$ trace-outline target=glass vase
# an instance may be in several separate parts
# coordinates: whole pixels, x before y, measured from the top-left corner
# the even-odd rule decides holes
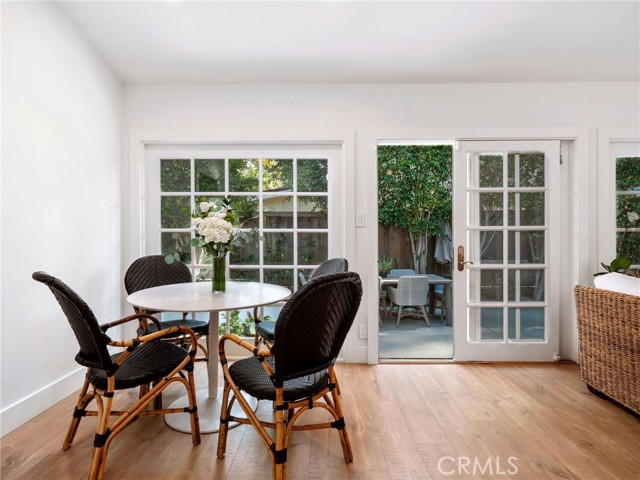
[[[213,256],[213,267],[212,290],[213,293],[221,293],[226,291],[226,256]]]

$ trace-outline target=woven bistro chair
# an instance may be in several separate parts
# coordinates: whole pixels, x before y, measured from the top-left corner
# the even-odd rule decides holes
[[[191,270],[183,263],[178,261],[168,264],[162,255],[151,255],[139,258],[132,263],[125,274],[124,285],[128,295],[144,289],[166,285],[192,282]],[[184,312],[181,319],[165,320],[159,320],[161,330],[176,326],[185,326],[192,330],[198,339],[205,337],[205,344],[208,345],[209,325],[207,321],[192,319],[188,318],[188,313]],[[149,324],[146,320],[142,318],[138,331],[140,335],[156,331],[156,327],[154,323]],[[164,337],[178,343],[184,340],[188,343],[188,338],[183,334],[178,332]],[[198,342],[198,347],[205,356],[195,359],[204,361],[208,360],[208,353],[205,346]],[[143,312],[151,315],[155,315],[162,312],[151,310],[142,310],[134,306],[134,312],[139,313]]]
[[[256,332],[255,337],[255,346],[262,344],[269,346],[273,344],[275,327],[275,321],[261,321],[257,309],[254,309],[255,328]],[[324,261],[314,270],[309,278],[311,280],[327,274],[340,273],[348,271],[349,265],[346,258],[336,257]],[[305,285],[308,281],[302,272],[300,274],[301,286]]]
[[[341,348],[355,318],[362,296],[362,286],[358,273],[347,272],[325,275],[312,280],[292,295],[281,311],[276,326],[274,343],[270,350],[262,350],[234,335],[224,335],[219,342],[219,351],[224,377],[224,385],[217,455],[220,460],[225,454],[229,421],[253,425],[268,451],[273,463],[273,478],[281,480],[286,478],[287,448],[292,431],[334,428],[338,430],[345,461],[350,463],[353,458],[343,414],[339,387],[334,365]],[[274,403],[275,423],[260,420],[245,398],[245,394]],[[331,417],[330,421],[297,426],[296,422],[306,411],[318,407],[325,409]],[[225,345],[229,340],[252,352],[253,356],[227,364]],[[246,417],[242,418],[229,415],[235,402],[239,403]],[[275,439],[267,430],[275,430]]]
[[[403,313],[403,309],[408,307],[419,310],[422,314],[426,324],[430,326],[425,307],[427,305],[428,291],[428,279],[426,276],[415,275],[411,276],[404,276],[399,278],[397,287],[389,287],[388,292],[390,308],[391,313],[395,304],[398,310],[396,327],[398,327]]]
[[[200,435],[193,370],[197,342],[194,332],[183,326],[174,326],[167,330],[161,330],[129,340],[119,341],[112,340],[106,333],[109,328],[144,318],[159,326],[155,318],[145,314],[135,314],[100,326],[91,309],[73,290],[60,280],[44,272],[34,272],[33,279],[48,286],[60,305],[77,339],[80,349],[75,359],[78,364],[87,367],[87,373],[63,445],[63,450],[69,449],[83,416],[98,416],[89,479],[101,479],[104,473],[109,446],[116,436],[140,416],[189,412],[193,445],[200,444]],[[188,393],[189,407],[172,409],[147,409],[164,389],[176,382],[183,385]],[[122,411],[111,410],[116,391],[139,387],[152,383],[153,387],[149,389],[126,410]],[[171,343],[159,341],[163,337],[177,333],[190,336],[191,342],[189,351]],[[122,347],[127,349],[118,353],[111,354],[107,347]],[[98,410],[86,410],[94,399]],[[117,419],[109,424],[112,414]]]

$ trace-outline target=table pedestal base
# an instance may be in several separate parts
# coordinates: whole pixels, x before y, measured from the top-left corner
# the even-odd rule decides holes
[[[222,400],[223,388],[219,386],[217,398],[210,398],[207,389],[196,390],[196,398],[200,427],[201,434],[218,432],[220,427],[220,414],[222,406]],[[165,414],[165,422],[171,428],[180,432],[187,433],[191,433],[191,425],[189,413]],[[171,404],[168,408],[181,408],[189,406],[187,395],[179,398]],[[233,404],[232,415],[239,417],[246,416],[237,401]],[[254,411],[257,409],[257,399],[249,396],[245,396]],[[232,428],[240,424],[236,422],[231,422],[228,428]]]

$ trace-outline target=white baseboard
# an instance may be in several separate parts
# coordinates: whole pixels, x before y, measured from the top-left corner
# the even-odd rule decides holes
[[[24,398],[0,411],[0,436],[4,436],[22,425],[81,388],[83,383],[86,370],[85,368],[80,368]],[[73,405],[70,405],[69,412],[69,418],[71,418]]]

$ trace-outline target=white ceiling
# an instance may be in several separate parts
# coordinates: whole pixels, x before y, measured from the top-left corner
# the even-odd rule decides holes
[[[640,81],[640,1],[621,2],[548,2],[526,1],[500,2],[296,1],[282,2],[210,1],[206,2],[166,1],[58,2],[62,10],[125,83],[390,83]]]

